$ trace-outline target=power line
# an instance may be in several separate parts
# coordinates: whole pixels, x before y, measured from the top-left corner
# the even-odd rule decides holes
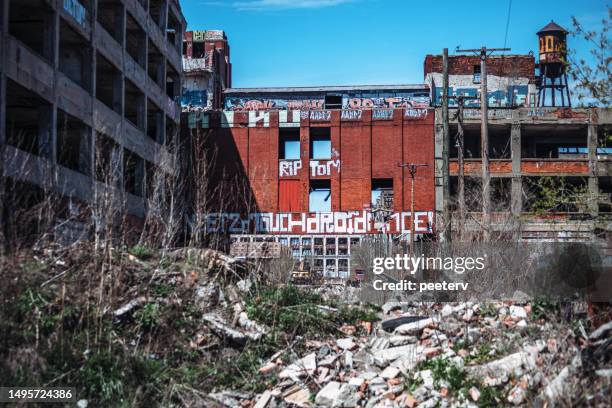
[[[509,30],[509,26],[511,14],[512,0],[509,0],[508,10],[507,15],[507,19],[505,31],[504,42],[503,48],[506,48],[508,35]],[[505,55],[505,50],[504,53]]]

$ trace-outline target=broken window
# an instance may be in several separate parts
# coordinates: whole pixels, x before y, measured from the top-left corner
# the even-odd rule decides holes
[[[96,98],[113,110],[121,115],[122,109],[121,74],[119,70],[109,61],[98,52],[96,62]]]
[[[162,111],[155,103],[148,99],[147,108],[147,134],[150,138],[158,143],[163,144],[164,138],[164,125],[163,123],[164,115]]]
[[[146,33],[134,18],[127,12],[126,29],[126,50],[130,56],[134,59],[135,62],[143,68],[146,68]]]
[[[6,93],[6,143],[32,154],[50,157],[51,153],[51,148],[50,144],[52,131],[51,124],[52,106],[31,92],[11,80],[7,80]]]
[[[323,159],[327,160],[331,159],[331,131],[329,127],[322,127],[318,128],[310,128],[310,158],[312,159],[319,160]]]
[[[157,47],[149,40],[148,54],[148,58],[147,71],[150,78],[162,89],[164,85],[164,61],[163,56]]]
[[[135,126],[141,130],[145,130],[144,115],[145,96],[134,83],[125,78],[125,102],[124,117],[128,120]]]
[[[309,201],[309,212],[331,212],[331,195],[330,180],[311,180],[310,184]]]
[[[279,128],[279,159],[286,160],[300,160],[300,132],[299,128]]]
[[[57,160],[60,165],[87,175],[91,175],[91,129],[79,120],[69,115],[61,110],[58,110],[57,119]]]
[[[120,44],[122,44],[123,22],[123,6],[121,0],[98,0],[98,6],[97,19],[100,25]]]
[[[205,51],[205,43],[203,42],[194,42],[193,44],[192,53],[192,57],[200,59],[205,57],[206,52]]]
[[[342,109],[342,96],[340,95],[326,95],[324,101],[325,105],[325,109]]]
[[[481,81],[481,67],[479,64],[473,66],[473,83],[480,83]]]
[[[79,85],[88,92],[91,92],[92,65],[92,54],[89,42],[76,31],[71,28],[63,19],[60,23],[59,70],[74,82]]]
[[[371,196],[371,204],[373,208],[382,209],[391,209],[393,205],[393,179],[372,179]]]
[[[124,188],[126,192],[138,196],[143,196],[144,176],[144,160],[136,154],[124,148]]]
[[[16,38],[37,54],[48,61],[52,61],[53,57],[53,39],[52,30],[54,26],[54,15],[52,10],[45,1],[39,0],[11,0],[9,6],[9,34]]]

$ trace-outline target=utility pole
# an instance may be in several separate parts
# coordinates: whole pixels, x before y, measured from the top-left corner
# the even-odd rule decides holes
[[[486,62],[488,56],[497,51],[510,51],[510,48],[488,48],[484,46],[479,49],[455,50],[459,53],[475,53],[480,56],[481,66],[481,139],[482,161],[482,202],[483,212],[482,223],[484,228],[483,235],[483,241],[487,242],[490,241],[491,227],[491,208],[490,185],[489,152],[488,125],[488,101],[487,78],[487,67]]]
[[[442,95],[442,122],[443,126],[442,149],[442,155],[443,167],[442,171],[443,177],[443,230],[441,236],[443,242],[447,242],[451,240],[451,226],[450,203],[449,152],[449,103],[448,99],[449,73],[448,48],[443,48],[443,72]]]
[[[411,214],[410,237],[410,255],[413,256],[414,254],[415,228],[415,221],[414,194],[415,178],[417,171],[419,167],[425,167],[429,165],[425,164],[402,163],[398,163],[398,166],[402,168],[408,168],[409,173],[411,178]]]

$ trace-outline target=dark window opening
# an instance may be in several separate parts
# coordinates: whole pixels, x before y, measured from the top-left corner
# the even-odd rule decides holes
[[[110,186],[117,186],[120,179],[120,174],[116,171],[121,168],[119,159],[120,149],[118,144],[111,138],[96,131],[96,143],[95,166],[95,175],[97,180]]]
[[[6,134],[6,143],[10,145],[35,155],[50,156],[51,152],[51,122],[52,106],[38,97],[37,95],[27,90],[11,80],[7,80],[6,93],[6,120],[5,124]]]
[[[58,163],[63,166],[86,175],[91,175],[91,129],[79,120],[58,109],[57,120],[57,147]]]
[[[327,95],[326,94],[324,104],[325,102],[325,109],[342,109],[342,96],[340,95]]]
[[[167,40],[177,51],[180,50],[180,46],[181,32],[181,25],[178,18],[171,12],[168,15],[167,29],[166,30],[167,36]]]
[[[143,130],[145,129],[144,116],[144,112],[145,96],[132,82],[126,79],[125,82],[125,102],[124,117],[139,129]]]
[[[164,142],[166,146],[170,146],[177,142],[178,138],[178,128],[174,121],[170,118],[171,117],[166,116],[166,129],[165,140]]]
[[[149,0],[149,13],[153,21],[160,27],[162,27],[163,23],[164,4],[163,0]]]
[[[318,128],[310,128],[310,158],[315,160],[319,159],[323,159],[327,160],[331,159],[331,129],[328,127],[322,127]]]
[[[167,63],[166,66],[166,92],[168,96],[172,99],[176,101],[180,93],[180,77],[178,73],[171,65]]]
[[[136,154],[124,148],[124,187],[125,191],[131,194],[142,197],[143,196],[144,176],[144,160]]]
[[[133,17],[127,12],[126,29],[126,50],[130,56],[134,59],[135,62],[143,68],[146,68],[147,59],[146,58],[146,33]]]
[[[571,159],[588,158],[587,146],[588,130],[587,126],[570,126],[566,125],[561,127],[541,125],[539,126],[523,126],[521,133],[521,148],[522,158],[556,159],[561,158]]]
[[[60,24],[59,70],[74,82],[78,84],[88,92],[91,92],[92,62],[92,56],[91,49],[88,42],[78,33],[62,20]]]
[[[279,128],[279,159],[288,160],[300,160],[300,132],[299,128]]]
[[[123,6],[121,1],[117,0],[98,0],[98,6],[97,19],[100,25],[120,44],[122,44],[123,22]]]
[[[163,56],[157,47],[150,41],[149,42],[147,71],[149,77],[161,88],[163,88],[164,82],[164,63]]]
[[[205,58],[206,51],[205,50],[205,43],[203,42],[194,42],[193,44],[192,53],[192,57],[195,58]]]
[[[53,14],[52,10],[45,1],[39,0],[11,0],[9,6],[9,34],[16,38],[37,54],[48,61],[53,59],[52,35],[51,30],[53,26]]]
[[[474,65],[473,68],[473,83],[480,83],[481,81],[481,66],[479,65]]]
[[[309,201],[309,212],[331,212],[331,187],[330,180],[310,180]]]
[[[147,106],[147,134],[150,138],[158,143],[162,144],[164,137],[164,126],[163,121],[164,115],[161,109],[157,107],[149,98]]]
[[[97,99],[116,112],[121,114],[122,110],[122,97],[121,99],[122,92],[121,88],[122,80],[120,71],[98,52],[96,63],[96,95]]]

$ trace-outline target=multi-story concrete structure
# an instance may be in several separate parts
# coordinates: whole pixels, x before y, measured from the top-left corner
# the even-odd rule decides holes
[[[182,109],[186,111],[204,111],[212,109],[221,109],[223,105],[223,91],[231,86],[231,74],[230,49],[226,34],[220,30],[201,30],[199,31],[189,31],[185,33],[185,39],[183,45],[183,67],[185,76],[183,85],[182,102]]]
[[[24,189],[53,189],[72,200],[88,203],[96,189],[113,187],[105,185],[110,174],[117,174],[117,188],[126,192],[127,211],[138,218],[143,216],[147,173],[161,166],[167,152],[165,146],[177,136],[180,122],[181,62],[182,37],[186,23],[177,0],[0,0],[0,53],[1,57],[0,130],[1,164],[6,191],[23,196]]]
[[[612,226],[612,208],[610,200],[612,192],[612,144],[609,137],[612,126],[612,113],[610,109],[531,108],[489,109],[489,152],[493,203],[493,229],[502,230],[507,227],[508,215],[512,215],[519,222],[521,239],[566,239],[589,240],[597,238],[608,239]],[[466,187],[478,196],[480,189],[478,185],[482,172],[480,130],[480,109],[467,108],[464,112],[464,142]],[[455,114],[451,111],[449,150],[450,158],[451,203],[456,209],[457,201],[458,150],[455,143],[458,126]],[[436,109],[436,210],[442,213],[443,197],[441,152],[443,131],[441,109]],[[480,229],[481,202],[468,200],[467,209],[471,214],[463,228],[474,231]],[[542,197],[556,202],[548,208],[542,207]],[[551,190],[545,196],[541,190],[547,187]]]
[[[185,122],[192,135],[207,135],[218,150],[214,180],[228,180],[231,184],[244,183],[243,195],[234,193],[207,217],[206,229],[210,232],[226,232],[241,240],[276,240],[288,244],[296,257],[313,261],[313,267],[329,276],[347,277],[349,273],[351,248],[368,234],[387,233],[409,240],[412,221],[417,235],[432,234],[434,221],[434,115],[422,95],[428,90],[422,85],[391,87],[346,87],[250,90],[227,90],[226,100],[235,110],[216,111],[209,114],[190,112]],[[266,110],[237,110],[236,98],[261,101],[271,108]],[[422,164],[415,178],[414,218],[410,211],[412,205],[411,178],[408,170],[401,166],[408,163]],[[400,90],[405,96],[390,95],[389,89]],[[354,109],[342,109],[346,103],[357,104]],[[356,95],[345,102],[342,93]],[[370,96],[365,106],[363,93]],[[246,109],[252,106],[254,102],[245,102]]]

